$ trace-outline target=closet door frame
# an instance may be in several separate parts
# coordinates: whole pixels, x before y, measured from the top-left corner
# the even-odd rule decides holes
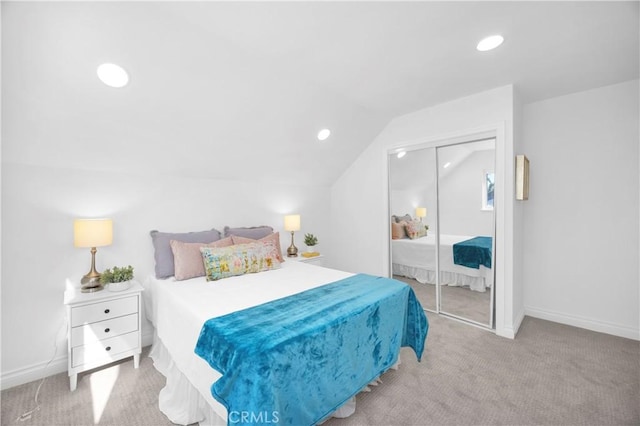
[[[506,124],[502,122],[473,129],[432,137],[428,137],[402,141],[391,144],[384,152],[384,199],[386,204],[383,221],[385,225],[384,232],[386,246],[384,254],[384,272],[391,277],[391,263],[390,232],[387,222],[391,214],[389,184],[390,180],[389,169],[389,157],[401,151],[410,151],[427,148],[434,148],[485,139],[495,138],[495,196],[497,200],[494,210],[495,229],[493,246],[494,250],[494,295],[492,299],[494,305],[493,316],[493,331],[498,335],[513,339],[515,335],[514,327],[510,326],[505,327],[505,319],[513,315],[513,282],[507,281],[507,277],[513,276],[513,254],[506,250],[507,241],[513,239],[512,226],[513,214],[507,201],[508,188],[512,188],[506,178],[514,173],[507,173],[506,167],[514,162],[508,160],[513,158],[513,145],[506,143]],[[437,262],[437,277],[439,280],[439,258]],[[440,302],[438,295],[436,301],[439,310]]]

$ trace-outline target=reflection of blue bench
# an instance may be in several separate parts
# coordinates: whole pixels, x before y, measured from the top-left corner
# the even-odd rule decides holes
[[[479,269],[480,264],[491,269],[492,261],[492,237],[479,236],[453,245],[453,253],[454,263],[462,266]]]

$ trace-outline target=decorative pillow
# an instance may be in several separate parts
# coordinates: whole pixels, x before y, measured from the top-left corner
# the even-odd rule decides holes
[[[252,239],[254,240],[258,240],[269,235],[273,233],[273,228],[269,226],[246,227],[232,228],[225,226],[224,229],[224,236],[226,237],[234,235]]]
[[[197,277],[204,276],[205,272],[202,255],[200,249],[202,247],[209,247],[213,248],[220,247],[225,247],[233,245],[232,237],[227,237],[212,243],[207,244],[201,243],[187,243],[175,240],[170,240],[170,244],[174,259],[174,277],[179,281]]]
[[[410,222],[412,219],[412,217],[408,214],[407,214],[403,216],[392,216],[392,219],[396,219],[395,220],[396,223],[400,223],[402,221],[406,222]]]
[[[241,275],[249,273],[255,273],[280,268],[280,263],[274,255],[275,249],[271,243],[253,243],[249,244],[242,244],[221,248],[200,247],[204,264],[207,281],[212,281],[233,276]]]
[[[406,222],[397,223],[393,222],[392,221],[391,226],[392,239],[400,239],[405,238],[406,234],[405,232],[405,228]]]
[[[408,222],[405,228],[408,235],[410,239],[416,239],[427,235],[427,230],[425,226],[421,221],[417,220],[413,220]]]
[[[262,242],[271,243],[274,249],[275,255],[280,263],[285,261],[282,255],[279,232],[275,232],[262,238],[258,240],[253,239],[240,236],[232,235],[233,244],[246,244],[251,243]]]
[[[208,231],[181,233],[167,233],[154,230],[150,232],[154,246],[155,268],[155,273],[157,278],[166,278],[174,275],[174,260],[172,251],[170,245],[170,240],[194,243],[211,243],[220,240],[221,236],[220,232],[215,229]]]

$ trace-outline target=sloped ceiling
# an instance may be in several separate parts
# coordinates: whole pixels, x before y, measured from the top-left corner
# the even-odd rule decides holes
[[[528,102],[638,78],[639,58],[638,2],[283,2],[63,2],[2,2],[2,161],[61,167],[205,177],[332,184],[394,116],[511,83]],[[96,67],[103,62],[117,62],[130,73],[131,83],[123,89],[108,88],[96,78]],[[481,37],[500,32],[507,40],[498,50],[482,53],[474,49]],[[332,129],[332,137],[321,143],[314,136],[323,127]]]

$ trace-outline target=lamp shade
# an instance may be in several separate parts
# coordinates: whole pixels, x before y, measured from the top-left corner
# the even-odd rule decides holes
[[[423,218],[421,217],[426,217],[427,213],[427,209],[424,207],[417,207],[415,211],[415,212],[416,217]]]
[[[111,245],[113,238],[113,227],[111,219],[74,219],[74,247],[97,247]]]
[[[300,229],[300,215],[286,215],[284,219],[284,229],[287,231],[299,231]]]

